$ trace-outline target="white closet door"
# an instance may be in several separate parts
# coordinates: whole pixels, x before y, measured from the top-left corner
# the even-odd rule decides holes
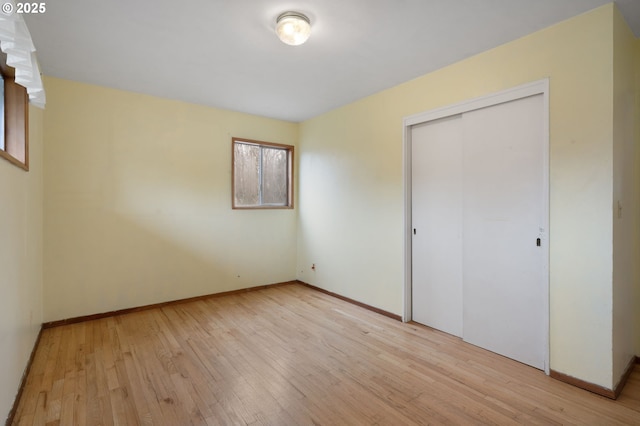
[[[544,368],[545,353],[544,306],[543,249],[536,244],[543,227],[543,99],[541,94],[469,112],[463,115],[464,143],[463,261],[464,267],[463,296],[463,339],[471,343],[540,369]]]
[[[413,239],[412,278],[412,315],[414,320],[421,323],[460,337],[462,336],[462,242],[461,238],[462,224],[462,128],[460,115],[413,126],[412,131],[412,223],[414,231]]]

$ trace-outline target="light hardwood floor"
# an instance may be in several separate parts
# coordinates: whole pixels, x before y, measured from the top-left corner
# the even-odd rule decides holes
[[[99,425],[124,424],[185,425],[192,424],[349,425],[474,424],[640,424],[640,366],[636,366],[620,398],[615,402],[547,377],[542,372],[462,342],[458,338],[415,324],[404,324],[300,285],[290,285],[204,300],[44,330],[14,423],[22,425]]]

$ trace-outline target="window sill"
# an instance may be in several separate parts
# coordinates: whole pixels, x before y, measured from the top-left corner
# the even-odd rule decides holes
[[[4,151],[0,150],[0,158],[2,158],[6,160],[10,163],[24,170],[25,171],[29,171],[29,166],[12,156],[8,153]]]

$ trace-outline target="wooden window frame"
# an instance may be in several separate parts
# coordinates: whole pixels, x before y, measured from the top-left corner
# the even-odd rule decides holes
[[[0,52],[0,72],[4,81],[4,137],[5,143],[4,150],[0,148],[0,157],[8,161],[12,164],[26,171],[29,170],[28,118],[28,97],[26,89],[22,86],[15,83],[15,70],[6,64],[6,55]]]
[[[276,209],[294,209],[294,146],[290,145],[262,141],[243,138],[232,137],[231,151],[232,173],[231,177],[232,189],[231,193],[232,203],[232,209],[239,210],[253,210]],[[288,171],[287,178],[288,196],[288,201],[287,205],[267,205],[245,206],[240,206],[236,205],[235,188],[235,143],[241,143],[259,146],[269,148],[275,148],[287,150],[288,154]]]

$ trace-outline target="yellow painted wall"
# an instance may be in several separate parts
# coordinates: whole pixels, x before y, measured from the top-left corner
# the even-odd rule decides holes
[[[21,378],[34,345],[42,320],[42,237],[43,227],[42,206],[43,194],[42,171],[43,111],[33,107],[29,107],[30,172],[26,172],[5,161],[0,159],[0,354],[0,418],[4,419],[9,412],[16,396]]]
[[[402,122],[403,117],[548,77],[550,81],[550,248],[551,369],[600,385],[612,388],[612,212],[613,158],[612,137],[613,115],[613,23],[614,5],[610,4],[588,13],[304,122],[300,128],[300,205],[298,225],[298,278],[326,289],[397,314],[403,311],[403,235]],[[317,265],[316,273],[309,270],[312,263]]]
[[[636,45],[637,41],[620,12],[614,8],[613,22],[614,26],[614,42],[613,143],[614,162],[613,203],[613,228],[614,232],[613,273],[613,374],[614,380],[621,377],[635,354],[635,340],[638,333],[635,326],[636,307],[640,308],[635,299],[635,290],[638,284],[638,257],[634,258],[634,252],[639,240],[636,230],[640,219],[640,187],[636,178],[636,154],[638,143],[636,139],[635,127],[640,117],[640,111],[636,104],[637,91],[636,82]]]
[[[636,113],[635,117],[635,180],[636,188],[640,188],[640,39],[636,39],[635,44],[635,109]],[[636,303],[635,308],[636,318],[635,339],[636,343],[635,348],[635,352],[636,356],[640,357],[640,260],[640,230],[640,214],[635,219],[635,234],[636,238],[635,243],[634,258],[635,297]],[[640,194],[636,193],[636,211],[640,211],[640,200],[638,200]]]
[[[298,128],[296,124],[51,78],[46,78],[48,105],[45,117],[45,297],[44,320],[50,321],[295,279],[296,251],[296,210],[235,211],[231,209],[231,136],[297,145]]]

